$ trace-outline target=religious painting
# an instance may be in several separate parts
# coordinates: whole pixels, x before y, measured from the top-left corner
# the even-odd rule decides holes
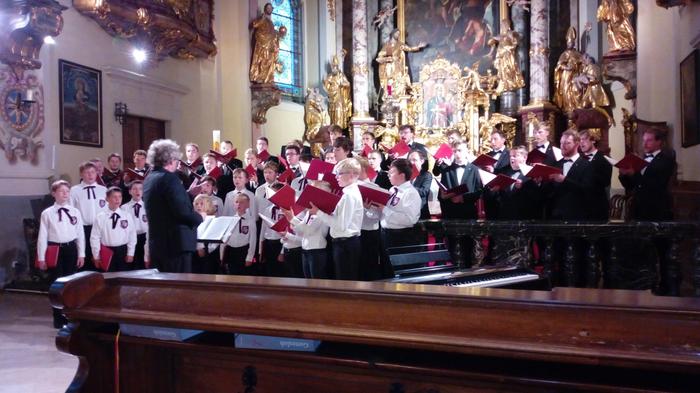
[[[406,56],[411,79],[416,80],[423,65],[440,56],[463,67],[467,66],[471,67],[478,62],[482,73],[491,66],[492,60],[488,55],[491,49],[488,44],[489,39],[499,34],[500,2],[491,0],[398,0],[398,26],[401,31],[401,39],[409,45],[427,44],[426,48]]]
[[[700,143],[700,51],[696,49],[681,62],[680,69],[681,98],[682,142],[682,147],[689,147]]]
[[[101,71],[64,60],[59,60],[59,73],[60,127],[61,143],[95,147],[102,147],[102,110]]]
[[[454,79],[431,79],[422,83],[424,101],[423,118],[423,126],[433,129],[438,128],[452,128],[460,118],[460,108],[458,102],[458,81]]]

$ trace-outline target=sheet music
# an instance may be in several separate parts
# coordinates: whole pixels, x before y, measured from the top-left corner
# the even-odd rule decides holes
[[[241,217],[227,216],[216,217],[212,216],[208,216],[197,228],[197,236],[198,242],[204,242],[225,243],[228,239]]]

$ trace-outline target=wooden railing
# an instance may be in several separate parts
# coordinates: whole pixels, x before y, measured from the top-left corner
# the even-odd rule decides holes
[[[520,240],[508,243],[523,246],[520,263],[524,265],[542,265],[545,274],[550,275],[555,286],[576,286],[594,288],[654,289],[657,294],[679,295],[682,281],[689,283],[695,296],[700,295],[700,222],[632,222],[608,223],[534,221],[425,220],[418,223],[415,229],[435,234],[437,237],[472,238],[476,244],[485,237],[490,237],[490,244],[497,244],[505,239],[515,239]],[[476,258],[467,254],[459,246],[462,242],[456,240],[452,255],[459,267],[464,268]],[[693,273],[681,275],[682,266]],[[533,254],[533,249],[539,249],[539,256]]]

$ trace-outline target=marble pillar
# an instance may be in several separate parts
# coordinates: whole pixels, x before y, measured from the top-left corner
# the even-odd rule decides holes
[[[524,75],[529,75],[529,56],[528,45],[530,37],[529,30],[529,14],[525,11],[524,7],[517,6],[511,8],[511,16],[513,24],[513,30],[520,34],[521,40],[517,50],[518,56],[518,62],[520,69]],[[528,105],[529,91],[527,86],[520,89],[516,90],[517,100],[517,106],[519,108]]]
[[[538,104],[549,101],[549,63],[548,59],[549,53],[549,14],[548,0],[532,0],[531,5],[530,52],[530,104]]]
[[[530,33],[529,90],[530,100],[528,105],[520,109],[521,127],[520,133],[516,139],[531,142],[533,129],[530,125],[531,119],[536,118],[540,121],[549,121],[556,131],[549,134],[552,141],[556,140],[562,130],[555,128],[558,122],[556,116],[558,109],[549,100],[549,82],[550,78],[549,61],[550,50],[549,39],[549,9],[548,0],[532,0],[530,6]]]
[[[368,129],[368,124],[376,123],[374,119],[369,116],[369,72],[368,49],[368,35],[367,0],[352,0],[352,57],[353,61],[352,70],[353,102],[353,116],[351,122],[351,137],[353,140],[355,149],[358,150],[362,148],[361,135],[364,129]]]

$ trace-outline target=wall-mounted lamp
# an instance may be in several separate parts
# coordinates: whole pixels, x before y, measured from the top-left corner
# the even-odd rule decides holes
[[[115,102],[114,116],[116,121],[121,125],[123,125],[128,114],[128,109],[127,104],[121,102],[117,102],[116,104]]]

